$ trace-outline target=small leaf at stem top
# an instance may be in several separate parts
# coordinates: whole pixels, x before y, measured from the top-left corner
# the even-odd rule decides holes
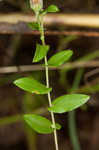
[[[48,13],[52,13],[60,11],[59,10],[59,8],[55,5],[50,5],[49,7],[42,11],[43,16],[44,15]]]
[[[62,113],[71,111],[79,107],[84,104],[88,101],[90,97],[88,95],[80,94],[69,94],[67,95],[61,96],[55,99],[52,103],[52,107],[48,108],[48,110],[53,112],[56,113]]]
[[[59,10],[57,6],[55,5],[50,5],[49,7],[45,9],[45,12],[58,12]]]
[[[34,79],[29,77],[23,77],[25,78],[21,78],[14,81],[14,84],[20,88],[31,93],[40,94],[46,94],[52,90],[52,88],[48,88],[44,85],[40,83]]]
[[[48,60],[48,64],[49,66],[53,66],[56,67],[61,65],[65,62],[69,60],[73,53],[72,50],[65,50],[60,52],[59,52],[54,55]]]
[[[36,46],[36,50],[33,60],[33,62],[38,62],[44,58],[46,56],[49,49],[49,45],[43,45],[37,44]]]

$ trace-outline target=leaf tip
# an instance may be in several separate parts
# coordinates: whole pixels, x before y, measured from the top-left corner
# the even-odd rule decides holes
[[[36,63],[37,61],[34,57],[32,61],[34,63]]]
[[[49,88],[49,92],[53,91],[52,90],[52,88]]]
[[[16,85],[17,85],[17,80],[13,81],[13,84]]]
[[[86,95],[86,99],[89,100],[90,98],[90,96],[88,95]]]

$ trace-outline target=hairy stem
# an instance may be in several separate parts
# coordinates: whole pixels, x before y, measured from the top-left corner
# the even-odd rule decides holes
[[[38,18],[38,22],[41,36],[42,45],[45,45],[44,29],[43,22],[43,17],[39,16]],[[54,134],[55,146],[56,150],[59,150],[58,146],[57,133],[56,129],[55,120],[54,114],[52,111],[51,114],[52,123],[54,130]],[[48,89],[49,87],[49,78],[48,67],[47,56],[45,56],[45,66],[46,80],[46,85]],[[50,108],[52,106],[51,99],[51,95],[49,91],[48,93],[48,98]]]

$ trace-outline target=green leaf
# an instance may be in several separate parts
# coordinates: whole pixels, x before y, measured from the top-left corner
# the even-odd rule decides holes
[[[72,50],[65,50],[63,51],[62,51],[52,56],[48,61],[48,65],[56,67],[61,65],[65,62],[69,60],[73,53]]]
[[[59,130],[61,129],[61,125],[57,123],[56,124],[56,129]]]
[[[53,89],[49,88],[46,88],[46,86],[40,83],[34,79],[33,78],[25,77],[23,78],[21,78],[14,81],[14,84],[20,88],[31,93],[40,94],[45,94],[51,91]]]
[[[52,126],[52,122],[49,120],[41,116],[32,114],[26,114],[25,116],[24,114],[24,119],[30,127],[36,131],[36,132],[44,134],[48,134],[53,132],[54,130],[54,128]],[[57,123],[58,129],[60,129],[60,125],[58,124]]]
[[[52,111],[56,113],[62,113],[71,111],[79,107],[88,101],[90,97],[88,95],[78,94],[71,94],[69,95],[65,95],[60,97],[56,99],[52,102],[52,107],[48,108],[49,111]]]
[[[29,24],[28,22],[28,26],[33,30],[39,30],[39,27],[37,23],[34,23],[30,22]]]
[[[38,115],[31,114],[29,115],[24,115],[24,119],[31,128],[35,130],[35,131],[39,133],[48,134],[53,132],[53,128],[51,126],[51,122],[47,119]]]
[[[36,46],[36,50],[35,55],[33,61],[33,62],[37,62],[43,59],[46,55],[49,49],[49,46],[47,45],[43,45],[45,46],[38,44]]]
[[[56,12],[60,11],[59,10],[57,6],[55,5],[51,5],[46,9],[45,8],[44,12],[48,13],[52,12],[50,13]]]

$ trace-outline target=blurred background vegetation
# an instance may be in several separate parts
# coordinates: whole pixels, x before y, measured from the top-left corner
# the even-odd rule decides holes
[[[95,66],[93,65],[94,61],[99,61],[99,37],[90,37],[79,35],[81,36],[75,35],[77,34],[67,36],[59,34],[60,35],[53,35],[53,32],[51,36],[46,34],[46,43],[50,45],[51,49],[48,54],[48,58],[57,51],[60,51],[64,49],[72,49],[74,53],[71,62],[73,66],[69,68],[65,69],[54,70],[50,70],[49,74],[50,76],[50,85],[53,87],[52,98],[53,99],[65,93],[76,92],[89,94],[91,97],[90,101],[85,105],[79,109],[74,112],[64,114],[55,116],[57,121],[62,125],[62,129],[58,133],[58,137],[60,150],[99,150],[99,97],[99,65]],[[21,71],[19,67],[21,65],[27,65],[26,70],[32,63],[32,58],[34,54],[36,42],[39,42],[39,35],[19,34],[0,34],[0,70],[4,67],[11,66],[17,66],[17,72],[13,73],[4,73],[0,71],[0,149],[5,150],[40,150],[38,149],[47,150],[54,150],[54,146],[53,135],[43,135],[37,134],[26,125],[22,119],[22,113],[36,113],[41,114],[50,118],[50,116],[44,108],[47,107],[48,102],[46,96],[39,96],[34,95],[24,92],[13,85],[13,81],[18,78],[28,75],[33,77],[43,82],[45,81],[45,72],[40,70],[36,71]],[[65,0],[67,1],[59,0],[44,0],[44,7],[46,7],[50,4],[56,4],[60,9],[60,13],[73,14],[99,14],[99,0]],[[28,0],[0,0],[0,14],[17,13],[32,14],[31,10],[29,8],[29,4]],[[81,31],[92,32],[94,31],[98,33],[99,29],[85,27],[75,27],[51,26],[45,30],[58,31],[62,30],[69,31]],[[86,62],[84,66],[77,67],[73,63],[79,63]]]

